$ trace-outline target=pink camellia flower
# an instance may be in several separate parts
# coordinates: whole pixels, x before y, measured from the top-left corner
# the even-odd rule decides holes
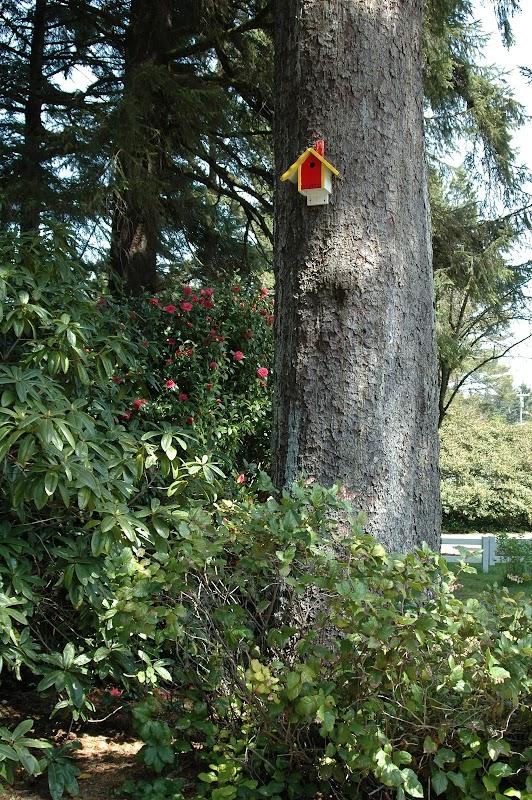
[[[220,398],[216,398],[216,401],[215,401],[217,405],[220,405],[222,401],[221,400]]]
[[[181,301],[180,307],[183,311],[187,312],[191,311],[193,307],[191,303],[187,301],[183,301],[182,303]]]
[[[188,347],[184,352],[185,355],[189,357],[193,355],[194,351],[193,347]]]
[[[188,328],[192,328],[193,326],[194,325],[190,322],[187,322],[186,325]]]
[[[173,389],[176,385],[176,384],[172,379],[168,379],[165,383],[166,388],[171,389]]]
[[[176,312],[177,308],[174,304],[169,304],[164,307],[164,311],[165,311],[168,313],[173,314]]]
[[[244,473],[243,475],[242,473],[237,476],[236,481],[239,484],[244,484],[246,479]]]
[[[115,687],[112,687],[108,692],[108,694],[112,697],[120,698],[123,694],[122,690],[119,689]]]
[[[187,296],[190,296],[192,293],[192,289],[190,286],[186,285],[182,287],[183,294]]]
[[[212,370],[213,370],[217,369],[218,365],[217,362],[213,361],[209,364],[209,368]]]
[[[147,404],[149,402],[145,399],[144,399],[138,398],[140,399],[136,399],[133,403],[133,409],[138,410]]]
[[[203,301],[203,305],[205,309],[210,309],[214,308],[214,304],[210,299],[206,299]]]
[[[156,306],[158,306],[160,302],[158,298],[157,297],[153,297],[148,300],[148,301],[151,305]]]
[[[243,352],[241,351],[237,351],[233,353],[233,360],[237,362],[238,362],[242,361],[245,357]]]
[[[214,289],[212,287],[208,287],[204,289],[204,292],[205,296],[210,298],[212,297],[214,293]]]
[[[182,393],[179,393],[178,398],[180,401],[187,401],[189,398],[188,394],[184,392],[180,392]]]
[[[193,425],[194,423],[194,418],[193,416],[189,416],[188,418],[187,416],[186,424],[189,425]]]
[[[269,293],[269,289],[266,287],[261,287],[260,292],[260,297],[262,298],[267,297]]]
[[[176,343],[176,339],[174,338],[167,338],[166,341],[169,345],[175,345]]]
[[[239,293],[241,291],[241,287],[238,285],[236,285],[232,287],[232,291],[235,293]]]
[[[172,358],[168,358],[165,363],[166,366],[170,366],[173,362],[173,360]]]
[[[257,377],[264,379],[268,377],[269,371],[267,368],[263,367],[259,367],[256,372]]]
[[[191,296],[191,301],[194,302],[198,302],[198,296],[194,294],[194,295]]]
[[[207,390],[212,390],[213,386],[213,384],[211,383],[207,383],[206,386]]]

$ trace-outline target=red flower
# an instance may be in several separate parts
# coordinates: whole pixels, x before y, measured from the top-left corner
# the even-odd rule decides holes
[[[267,309],[263,308],[261,310],[260,308],[259,314],[264,317],[268,315],[268,313]]]
[[[97,306],[101,306],[106,305],[107,300],[103,297],[101,297],[97,300],[96,304]]]
[[[203,290],[202,290],[205,296],[209,298],[213,296],[214,290],[213,288],[209,287],[208,287]]]
[[[232,287],[232,291],[235,293],[239,293],[241,291],[241,287],[237,285],[236,285]]]
[[[182,289],[184,295],[189,296],[192,294],[192,289],[190,286],[186,285],[187,286],[183,286]]]
[[[156,297],[151,297],[148,302],[152,305],[154,306],[158,306],[160,302],[158,298]]]
[[[205,309],[211,309],[214,307],[214,303],[211,300],[207,299],[203,301],[203,305]]]
[[[123,694],[122,690],[119,689],[115,687],[112,687],[108,692],[108,693],[111,697],[115,697],[120,698]]]
[[[211,383],[207,383],[206,386],[207,390],[212,390],[213,386],[213,384]]]
[[[112,381],[117,384],[119,384],[123,383],[123,381],[119,376],[115,375],[112,376]]]
[[[186,301],[182,301],[184,302],[181,302],[180,307],[183,311],[187,312],[191,311],[193,307],[191,303]]]
[[[130,419],[131,419],[131,412],[127,411],[125,412],[124,412],[120,415],[120,419],[127,421]]]
[[[173,389],[176,385],[176,384],[172,379],[168,379],[165,383],[166,388],[171,389]]]
[[[191,301],[193,302],[197,302],[198,300],[198,296],[196,295],[192,295],[191,297]]]
[[[149,402],[145,399],[136,399],[133,403],[133,409],[138,410],[148,403]]]
[[[269,326],[272,326],[274,321],[274,317],[273,315],[269,315],[266,317],[266,321]]]
[[[186,424],[189,425],[193,425],[194,423],[194,418],[193,416],[189,416],[188,418],[187,416]]]
[[[190,357],[191,356],[193,355],[194,351],[193,347],[188,347],[184,352],[185,355]]]
[[[166,341],[171,346],[176,344],[176,339],[174,338],[167,338]]]
[[[194,325],[190,322],[187,322],[186,324],[188,328],[192,328],[193,326]]]
[[[235,351],[233,355],[233,360],[237,362],[239,362],[243,360],[244,358],[245,357],[243,352],[241,351]]]
[[[221,402],[222,402],[220,398],[216,398],[216,401],[215,401],[217,405],[221,404]]]
[[[239,484],[244,484],[246,479],[244,473],[243,475],[242,473],[237,476],[236,481]]]
[[[182,393],[179,393],[178,398],[180,401],[187,401],[189,398],[188,394],[184,392],[180,392]]]
[[[262,379],[267,378],[269,371],[267,368],[263,367],[259,367],[256,372],[257,377],[258,377]]]
[[[266,287],[261,287],[260,292],[260,297],[263,298],[268,296],[269,294],[269,289]]]
[[[209,368],[212,370],[213,370],[217,369],[218,365],[217,362],[213,361],[209,364]]]
[[[172,364],[173,363],[173,359],[172,358],[168,358],[165,363],[166,366],[168,366]]]
[[[176,312],[177,308],[174,304],[169,304],[163,308],[168,313],[173,314]]]

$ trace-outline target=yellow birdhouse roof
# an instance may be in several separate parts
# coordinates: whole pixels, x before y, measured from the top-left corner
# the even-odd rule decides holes
[[[297,171],[301,165],[309,155],[316,157],[319,161],[337,177],[339,177],[339,171],[329,162],[312,147],[308,147],[297,159],[281,176],[280,180],[283,181],[290,180],[294,182],[297,180]]]

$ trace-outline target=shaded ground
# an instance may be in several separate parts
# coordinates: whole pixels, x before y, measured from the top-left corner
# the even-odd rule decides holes
[[[78,779],[81,800],[110,800],[115,790],[126,780],[131,778],[138,779],[142,776],[143,770],[135,761],[135,755],[141,746],[140,742],[117,736],[112,738],[102,735],[92,735],[84,733],[77,737],[82,746],[76,753],[75,758],[82,772]],[[25,784],[24,788],[7,789],[5,795],[0,795],[3,800],[50,800],[46,776],[42,776]]]
[[[46,699],[32,691],[7,693],[10,699],[0,701],[0,723],[12,728],[21,721],[30,717],[35,720],[34,728],[30,735],[36,738],[45,737],[54,740],[58,745],[77,740],[81,743],[81,748],[72,752],[81,772],[78,780],[81,800],[111,800],[113,793],[125,780],[145,777],[145,770],[135,762],[135,755],[143,744],[134,737],[127,706],[123,708],[120,701],[108,701],[103,692],[100,698],[98,716],[102,718],[112,714],[101,723],[85,723],[77,729],[69,730],[66,723],[56,719],[49,720],[51,709]],[[34,779],[20,778],[14,788],[5,788],[0,800],[50,800],[46,775]]]

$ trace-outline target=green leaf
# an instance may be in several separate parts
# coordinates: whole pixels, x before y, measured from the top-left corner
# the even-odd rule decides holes
[[[463,774],[449,771],[446,774],[449,780],[456,786],[461,789],[465,792],[466,790],[466,786],[465,779]]]
[[[23,736],[27,733],[32,729],[34,723],[32,719],[26,719],[18,724],[14,731],[13,731],[12,735],[13,741]]]
[[[48,782],[50,793],[52,800],[61,800],[65,786],[65,779],[60,763],[50,762],[48,769]]]
[[[407,794],[417,798],[423,798],[424,795],[422,786],[415,772],[409,768],[405,768],[401,770],[404,781],[404,789]]]
[[[432,775],[431,782],[433,788],[436,794],[440,795],[445,792],[448,786],[448,780],[444,772],[438,771]]]
[[[456,758],[455,753],[451,750],[447,748],[440,748],[435,757],[434,762],[437,766],[442,767],[447,763],[453,763]]]
[[[515,773],[515,771],[507,764],[502,762],[497,762],[490,765],[488,772],[492,776],[497,778],[506,777]]]
[[[426,736],[424,740],[423,749],[424,753],[430,753],[428,754],[435,753],[438,749],[438,745],[430,736]]]
[[[36,775],[41,771],[40,766],[38,761],[30,752],[30,751],[23,747],[16,747],[17,753],[19,757],[20,762],[24,768],[26,772],[30,775]]]
[[[72,665],[74,660],[75,654],[75,650],[74,645],[69,641],[65,646],[63,652],[63,662],[64,668],[68,670]]]
[[[489,674],[495,684],[504,682],[506,679],[511,677],[511,674],[505,669],[499,666],[493,666],[489,668]]]

